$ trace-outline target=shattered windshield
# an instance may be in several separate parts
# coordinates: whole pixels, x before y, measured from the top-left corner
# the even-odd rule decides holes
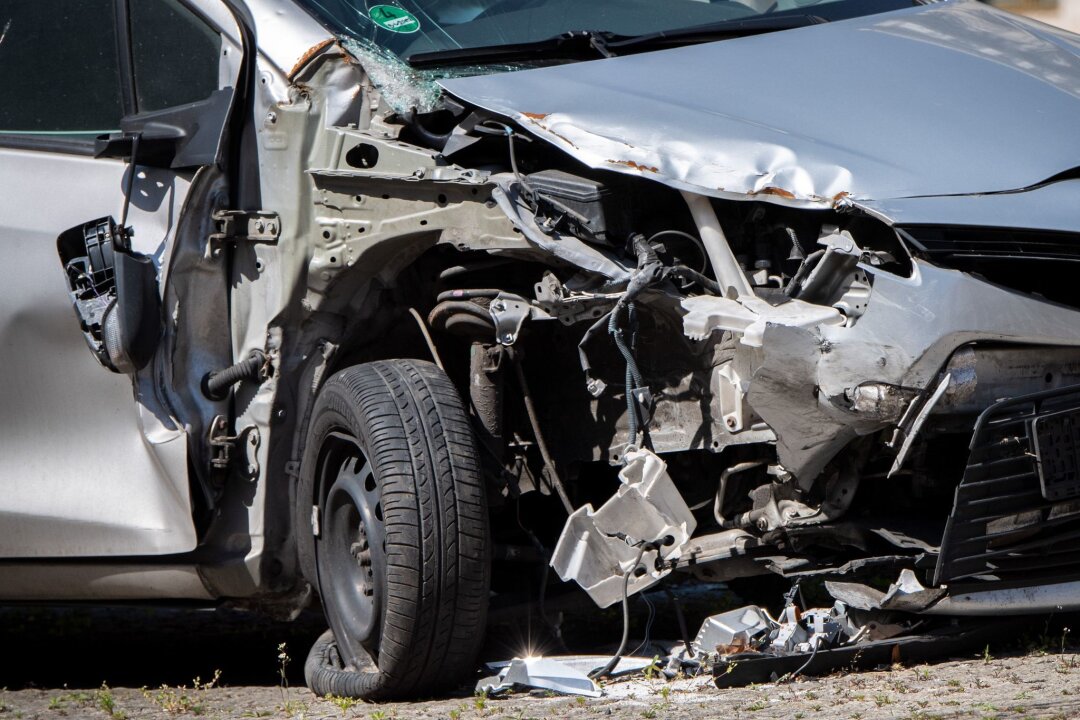
[[[781,18],[795,14],[812,14],[817,21],[837,20],[912,6],[914,0],[591,0],[398,0],[385,4],[374,0],[297,0],[336,33],[383,47],[402,58],[428,53],[538,42],[573,31],[596,31],[631,37],[695,27],[775,16]]]

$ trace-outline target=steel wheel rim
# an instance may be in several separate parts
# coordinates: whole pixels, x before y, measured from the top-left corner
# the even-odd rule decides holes
[[[385,527],[382,513],[380,484],[365,453],[351,433],[334,432],[326,438],[322,476],[329,486],[324,505],[319,556],[319,583],[324,605],[341,654],[350,666],[359,668],[377,659],[384,605],[385,551]]]

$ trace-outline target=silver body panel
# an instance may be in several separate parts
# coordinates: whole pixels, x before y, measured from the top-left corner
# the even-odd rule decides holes
[[[120,161],[0,148],[0,350],[0,551],[0,557],[60,557],[182,553],[196,547],[186,468],[187,435],[167,418],[159,418],[139,405],[130,377],[106,372],[88,353],[67,295],[64,274],[56,255],[57,232],[100,216],[121,216],[126,165]],[[174,173],[146,170],[135,186],[140,199],[132,203],[130,221],[138,228],[136,248],[161,260],[187,191],[188,181]]]
[[[61,562],[42,565],[0,563],[0,577],[3,581],[2,599],[14,601],[66,601],[95,600],[101,601],[156,600],[208,602],[216,598],[205,585],[195,567],[173,564],[82,564]]]
[[[871,202],[864,206],[868,211],[888,222],[903,225],[919,225],[991,227],[1019,228],[1057,232],[1076,232],[1080,214],[1075,199],[1080,193],[1080,180],[1070,179],[1051,183],[1022,191],[952,196],[900,198]]]

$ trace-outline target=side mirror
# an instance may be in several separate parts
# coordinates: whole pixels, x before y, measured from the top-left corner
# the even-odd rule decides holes
[[[132,374],[146,366],[155,353],[161,333],[161,303],[156,280],[156,270],[151,258],[132,251],[129,242],[130,230],[120,226],[110,216],[69,229],[59,236],[57,245],[61,263],[67,275],[69,294],[87,344],[99,362],[114,372]]]

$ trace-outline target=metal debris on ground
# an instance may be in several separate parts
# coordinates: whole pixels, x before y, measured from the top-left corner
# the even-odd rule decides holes
[[[838,601],[832,608],[818,608],[801,611],[795,604],[788,604],[778,619],[773,619],[767,611],[757,606],[749,606],[706,618],[693,644],[694,659],[701,662],[747,653],[767,655],[781,655],[810,652],[859,642],[875,634],[869,625],[858,624],[849,616],[848,608]]]
[[[559,694],[598,697],[605,693],[589,675],[602,667],[610,660],[609,656],[595,655],[565,655],[553,657],[528,657],[485,664],[485,670],[493,674],[480,680],[476,686],[476,692],[494,696],[517,690],[530,689],[548,690]],[[630,656],[620,658],[618,663],[605,675],[612,679],[622,679],[639,675],[649,668],[657,666],[657,658]]]
[[[548,690],[562,694],[590,697],[600,697],[602,693],[601,689],[584,671],[553,658],[535,657],[515,658],[508,663],[495,675],[482,679],[477,683],[476,691],[494,695],[508,692],[516,688],[526,688]]]
[[[943,598],[946,592],[945,588],[927,588],[922,585],[913,571],[904,568],[897,579],[885,593],[858,583],[826,582],[826,589],[833,597],[845,602],[848,606],[865,610],[890,610],[920,613],[926,610]]]
[[[490,675],[476,684],[476,691],[494,695],[530,689],[587,697],[620,696],[633,679],[651,678],[648,668],[656,669],[656,678],[711,678],[719,689],[766,682],[788,682],[802,675],[821,675],[840,669],[865,669],[902,662],[923,662],[982,647],[1001,632],[1001,625],[951,619],[927,619],[904,613],[854,609],[838,599],[832,607],[803,609],[794,601],[797,589],[787,594],[787,605],[776,619],[760,606],[750,605],[707,617],[692,641],[664,644],[671,652],[656,658],[622,657],[611,672],[601,674],[615,681],[599,685],[597,669],[609,660],[606,656],[590,655],[518,658],[485,666]]]

